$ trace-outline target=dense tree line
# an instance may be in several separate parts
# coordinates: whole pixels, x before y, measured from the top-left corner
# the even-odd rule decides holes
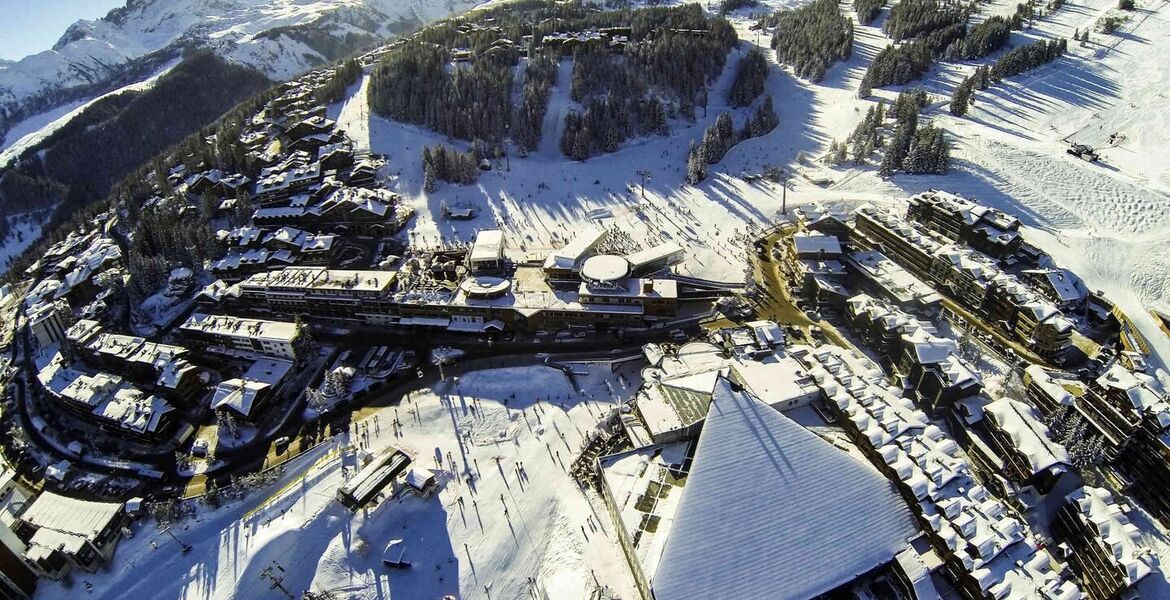
[[[829,67],[836,61],[848,59],[852,54],[853,32],[852,21],[839,12],[836,0],[815,0],[809,4],[793,10],[781,11],[770,17],[776,28],[771,43],[779,62],[792,66],[797,76],[807,78],[815,82],[820,81]]]
[[[753,48],[738,63],[736,72],[728,94],[728,102],[731,106],[740,107],[750,105],[763,91],[768,72],[767,60],[758,48]]]
[[[448,136],[466,140],[479,138],[499,142],[505,136],[511,111],[512,66],[493,59],[476,60],[466,65],[456,65],[448,70],[449,53],[446,48],[411,40],[398,47],[398,51],[392,52],[374,69],[369,86],[369,103],[373,111],[399,121],[421,125]]]
[[[314,99],[321,104],[333,104],[344,99],[347,88],[358,80],[362,72],[362,67],[356,59],[350,58],[335,68],[328,81],[314,92]]]
[[[441,144],[431,147],[424,147],[422,157],[424,172],[424,186],[427,192],[433,192],[437,190],[437,181],[444,181],[461,184],[471,184],[477,180],[479,172],[479,160],[474,152],[461,152]]]
[[[888,46],[879,52],[869,66],[860,85],[859,96],[865,98],[871,94],[872,88],[890,85],[900,85],[908,83],[919,78],[928,71],[933,63],[930,49],[924,42],[911,42],[895,46]]]
[[[758,6],[759,4],[758,0],[721,0],[719,12],[720,16],[725,16],[733,12],[742,8],[748,8]]]
[[[886,5],[886,0],[853,0],[853,6],[859,22],[864,25],[868,25],[874,21],[879,16],[881,9]]]
[[[63,199],[68,189],[66,185],[51,178],[41,175],[31,175],[25,170],[8,170],[0,178],[0,197],[3,201],[2,207],[5,215],[10,214],[19,214],[44,208]]]
[[[1009,39],[1012,27],[1009,19],[998,16],[994,16],[985,20],[974,27],[963,39],[957,51],[958,56],[967,60],[984,57],[1004,46]]]
[[[566,116],[565,125],[560,143],[562,152],[574,160],[585,160],[594,155],[616,151],[622,142],[637,135],[664,135],[668,134],[667,110],[662,102],[652,97],[611,96],[591,97],[587,102],[584,112],[570,111]]]
[[[543,52],[530,57],[525,72],[525,78],[521,101],[516,113],[513,126],[513,133],[522,153],[538,149],[542,134],[542,125],[547,110],[552,87],[556,85],[559,61],[555,53]]]
[[[638,95],[640,91],[639,80],[646,86],[683,107],[684,113],[705,95],[707,86],[723,69],[728,53],[737,41],[735,32],[727,22],[721,19],[703,17],[699,5],[691,4],[686,7],[687,11],[696,13],[699,20],[695,21],[692,28],[677,31],[665,30],[655,36],[627,46],[624,53],[611,55],[608,60],[598,60],[596,56],[604,51],[589,51],[576,54],[574,58],[574,76],[573,98],[581,102],[587,95],[611,94]],[[588,88],[582,88],[579,82],[591,84]],[[705,31],[698,34],[693,31]]]
[[[832,163],[837,164],[842,163],[852,156],[854,164],[861,165],[878,149],[882,148],[884,144],[884,139],[881,129],[884,124],[885,114],[884,105],[880,103],[869,108],[865,117],[842,143],[833,142],[830,147],[830,158]]]
[[[724,112],[717,117],[716,122],[705,130],[702,140],[697,146],[692,142],[687,158],[687,183],[696,184],[706,179],[707,165],[719,163],[731,148],[743,140],[764,135],[776,127],[779,122],[778,116],[775,112],[771,95],[764,98],[751,117],[747,119],[741,129],[736,130],[730,113]]]
[[[945,5],[935,0],[902,0],[891,8],[889,15],[883,26],[883,30],[894,40],[918,39],[936,31],[963,24],[967,17],[966,12],[956,5]]]
[[[601,48],[580,47],[573,54],[574,65],[570,90],[572,98],[585,106],[584,112],[570,111],[566,116],[561,142],[562,153],[576,160],[584,160],[593,155],[616,151],[625,140],[638,135],[666,135],[669,131],[668,119],[678,114],[693,119],[696,104],[706,105],[707,86],[722,69],[729,51],[735,43],[735,33],[724,20],[705,17],[697,4],[676,9],[655,9],[661,18],[692,27],[661,31],[655,36],[629,46],[621,53],[613,53]]]
[[[897,125],[879,168],[879,174],[884,177],[888,177],[899,171],[918,174],[930,173],[939,174],[946,173],[949,168],[949,146],[944,131],[929,124],[919,129],[919,111],[927,104],[928,99],[924,91],[916,90],[900,93],[890,112],[895,117]]]
[[[537,81],[520,96],[519,107],[512,106],[511,80],[521,43],[529,43],[532,56],[538,55],[546,36],[553,32],[584,31],[612,27],[628,28],[628,43],[623,50],[610,50],[599,44],[579,44],[573,49],[574,69],[571,84],[574,99],[588,107],[576,116],[585,122],[618,122],[609,113],[622,108],[633,112],[642,106],[643,115],[632,112],[623,119],[628,122],[659,121],[654,114],[663,107],[645,101],[650,91],[686,114],[691,114],[712,78],[722,70],[729,49],[737,42],[736,33],[726,21],[705,15],[699,5],[631,10],[597,11],[584,4],[536,0],[523,0],[480,12],[476,21],[449,19],[425,29],[387,53],[371,75],[370,104],[374,112],[402,121],[418,124],[459,139],[499,141],[511,133],[523,148],[533,149],[540,138],[537,115],[543,118],[548,93]],[[612,146],[610,133],[588,131],[584,137],[574,130],[570,145],[590,147],[590,153]],[[467,63],[450,63],[454,48],[464,49],[471,55]],[[604,108],[592,102],[593,97],[606,99]],[[553,81],[554,73],[541,81]]]
[[[905,172],[913,174],[946,174],[949,169],[949,148],[944,131],[929,123],[925,126],[917,129],[908,153],[902,163],[902,168]]]
[[[221,256],[224,249],[209,224],[214,216],[205,210],[176,210],[176,202],[172,201],[143,211],[135,221],[134,234],[129,236],[130,242],[126,263],[131,276],[130,291],[132,298],[141,299],[153,294],[165,283],[174,265],[182,265],[197,271],[202,268],[204,261]]]
[[[1014,49],[1004,54],[992,67],[990,71],[991,79],[996,81],[1022,73],[1052,61],[1064,54],[1067,49],[1067,40],[1062,38],[1058,40],[1040,41]]]
[[[284,37],[303,44],[322,56],[324,61],[307,53],[303,54],[310,64],[336,61],[353,54],[364,48],[373,46],[379,41],[377,37],[364,32],[350,31],[343,36],[338,34],[339,24],[330,24],[327,18],[312,23],[271,28],[260,33],[256,37],[272,39],[279,42]],[[360,28],[372,31],[379,29],[379,23],[367,22],[361,24]]]

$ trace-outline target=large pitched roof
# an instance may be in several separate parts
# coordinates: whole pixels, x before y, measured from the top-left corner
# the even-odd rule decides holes
[[[830,591],[879,566],[892,561],[918,529],[892,483],[868,467],[724,379],[717,384],[684,493],[652,587],[657,600],[676,600],[722,598],[806,598]]]

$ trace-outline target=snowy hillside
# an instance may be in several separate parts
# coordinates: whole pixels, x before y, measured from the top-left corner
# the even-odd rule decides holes
[[[633,139],[616,152],[576,163],[559,153],[556,128],[548,127],[540,150],[467,186],[447,185],[432,194],[422,191],[421,147],[453,141],[432,132],[377,117],[365,109],[365,86],[355,86],[352,98],[332,112],[358,145],[392,157],[391,188],[412,200],[418,217],[410,225],[415,243],[432,244],[468,240],[476,229],[498,224],[533,253],[562,244],[583,222],[596,221],[631,232],[633,239],[675,241],[688,245],[689,259],[678,268],[687,275],[727,280],[743,278],[741,255],[736,251],[748,227],[769,224],[781,207],[780,186],[740,178],[775,165],[831,183],[817,186],[798,176],[788,194],[789,208],[811,200],[855,206],[862,202],[896,203],[927,188],[945,188],[1018,215],[1033,230],[1028,237],[1066,266],[1083,275],[1091,288],[1106,291],[1136,320],[1163,359],[1170,359],[1170,341],[1160,332],[1145,309],[1170,309],[1170,272],[1166,152],[1170,131],[1164,124],[1170,108],[1164,89],[1166,66],[1147,58],[1166,48],[1170,23],[1166,0],[1149,0],[1113,35],[1097,33],[1088,44],[1072,44],[1066,57],[977,93],[973,109],[964,119],[951,116],[945,102],[958,81],[1003,52],[980,61],[939,63],[922,79],[903,87],[924,87],[936,100],[923,114],[947,130],[953,147],[951,172],[946,175],[898,175],[883,181],[875,165],[827,167],[818,161],[833,140],[843,140],[879,98],[889,103],[901,87],[881,89],[868,101],[856,98],[861,78],[876,52],[892,42],[880,29],[887,7],[872,27],[857,25],[852,59],[834,65],[817,85],[795,77],[768,52],[772,70],[766,85],[780,116],[780,126],[767,135],[737,144],[699,186],[684,185],[687,146],[728,107],[724,99],[732,68],[745,50],[737,50],[710,94],[711,104],[694,125],[673,121],[670,136]],[[1064,7],[1012,36],[1011,47],[1037,39],[1070,38],[1075,30],[1085,31],[1116,6],[1115,0],[1069,0]],[[1122,133],[1122,142],[1102,149],[1103,162],[1094,166],[1064,153],[1066,137],[1103,147],[1111,133]],[[731,17],[745,45],[769,42],[750,29],[752,12],[802,4],[775,0],[760,8],[737,11]],[[461,224],[437,217],[441,203],[476,207],[485,217]],[[562,64],[562,80],[552,91],[549,112],[555,120],[572,106],[563,83],[568,64]],[[1015,1],[997,0],[982,7],[980,17],[1013,12]],[[644,200],[637,190],[638,170],[653,171]],[[851,5],[842,3],[842,13],[855,19]],[[741,122],[747,114],[731,109],[734,121]]]
[[[208,47],[231,59],[255,67],[275,79],[287,79],[319,63],[331,60],[403,29],[473,7],[474,0],[131,0],[125,6],[96,21],[79,21],[70,27],[53,48],[15,62],[0,63],[0,131],[6,131],[15,123],[69,101],[83,101],[107,90],[112,82],[132,83],[135,69],[148,71],[142,77],[155,73],[156,68],[189,47]]]

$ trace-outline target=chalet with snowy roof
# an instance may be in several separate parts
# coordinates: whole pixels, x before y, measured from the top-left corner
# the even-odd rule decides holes
[[[1002,272],[990,258],[974,250],[950,244],[942,244],[914,226],[891,213],[866,204],[856,212],[854,241],[865,249],[880,250],[913,274],[931,283],[976,315],[986,315],[986,320],[1045,358],[1059,360],[1069,349],[1075,324],[1061,313],[1057,307],[1034,292],[1012,275]]]
[[[36,572],[42,576],[56,580],[66,576],[73,567],[92,573],[110,561],[127,520],[122,504],[82,500],[47,492],[42,493],[20,517],[14,528],[18,536],[27,544],[26,559]]]
[[[342,141],[325,145],[319,148],[318,153],[318,159],[323,170],[340,170],[349,168],[353,166],[355,160],[353,150],[349,142]]]
[[[264,235],[264,231],[258,227],[248,226],[241,226],[228,230],[219,229],[216,233],[217,239],[231,247],[240,248],[250,248],[255,247],[261,243]]]
[[[1132,486],[1131,492],[1154,516],[1164,523],[1170,522],[1170,453],[1170,396],[1157,378],[1145,373],[1128,369],[1116,361],[1111,368],[1095,380],[1090,381],[1088,393],[1098,402],[1107,403],[1140,422],[1132,431],[1132,437],[1120,456],[1113,464]]]
[[[928,284],[876,250],[852,252],[842,258],[846,271],[863,291],[889,302],[901,309],[924,316],[931,316],[937,313],[942,300],[940,295]]]
[[[262,206],[278,204],[287,200],[291,195],[304,191],[320,181],[324,174],[319,163],[306,151],[294,151],[277,164],[262,169],[253,189],[253,199]]]
[[[240,174],[226,174],[217,168],[190,176],[186,181],[187,192],[199,197],[209,196],[217,198],[230,197],[235,197],[238,191],[245,189],[252,182],[247,176]]]
[[[1103,458],[1115,461],[1133,437],[1142,421],[1142,416],[1127,402],[1116,403],[1109,401],[1102,396],[1103,388],[1088,385],[1074,378],[1051,371],[1037,365],[1031,365],[1025,369],[1023,376],[1027,398],[1045,417],[1054,418],[1075,411],[1087,423],[1089,435],[1100,438],[1099,448]]]
[[[982,389],[981,380],[972,368],[958,356],[958,346],[954,340],[939,337],[932,324],[923,321],[888,304],[862,294],[850,298],[847,302],[845,315],[853,331],[913,389],[917,400],[924,409],[932,411],[951,406],[957,401],[979,393]]]
[[[901,389],[887,385],[883,371],[862,357],[831,345],[817,348],[796,348],[791,351],[806,367],[822,393],[826,407],[838,418],[852,439],[880,471],[892,480],[926,529],[926,533],[943,564],[938,571],[948,577],[964,597],[1001,600],[1042,597],[1075,600],[1083,598],[1081,590],[1060,571],[1024,521],[1013,515],[1009,508],[973,478],[970,463],[958,444],[901,394]]]
[[[1071,337],[1076,325],[1061,313],[1056,305],[1040,297],[1016,278],[1008,274],[999,274],[992,281],[988,289],[985,303],[988,319],[1011,333],[1019,340],[1046,358],[1060,357],[1072,346]]]
[[[123,437],[146,443],[157,443],[168,438],[174,425],[174,409],[165,399],[145,392],[118,376],[109,373],[83,370],[75,363],[71,364],[59,353],[37,373],[37,381],[43,393],[57,402],[56,406],[103,429],[116,437]]]
[[[850,230],[843,215],[827,208],[821,204],[815,202],[811,204],[799,207],[793,211],[802,230],[832,236],[844,241],[848,239]]]
[[[186,360],[188,350],[180,346],[151,342],[140,337],[108,333],[95,321],[83,319],[78,321],[67,331],[64,349],[69,356],[83,361],[93,367],[119,373],[166,396],[177,403],[184,404],[190,403],[203,392],[203,375],[198,368]]]
[[[80,306],[92,301],[100,290],[94,276],[107,270],[121,268],[123,264],[123,256],[120,248],[111,238],[98,236],[86,239],[91,240],[86,245],[49,265],[45,272],[56,276],[44,280],[30,293],[30,297],[40,296],[67,300],[71,306]],[[51,294],[47,288],[41,288],[41,285],[52,285]]]
[[[211,401],[211,408],[216,411],[229,411],[237,418],[249,423],[257,423],[261,419],[265,409],[283,392],[287,384],[288,376],[293,367],[292,362],[275,358],[262,358],[254,362],[240,377],[224,380],[215,388]]]
[[[907,218],[938,234],[947,239],[967,244],[976,250],[1001,260],[1009,257],[1019,249],[1022,239],[1019,231],[1020,223],[1016,217],[995,209],[981,205],[960,196],[942,191],[933,190],[910,197],[907,209]]]
[[[285,137],[291,141],[300,139],[308,136],[319,135],[323,134],[327,135],[331,134],[336,124],[336,122],[323,116],[313,116],[300,121],[293,124],[286,129],[284,133]]]
[[[1051,433],[1031,406],[1021,401],[1005,397],[982,405],[983,416],[971,429],[983,443],[972,444],[972,451],[982,453],[987,464],[995,465],[997,472],[1007,480],[1005,492],[1026,507],[1031,507],[1056,487],[1061,478],[1073,471],[1070,457],[1064,446],[1051,440]]]
[[[1046,298],[1062,310],[1076,310],[1083,306],[1088,296],[1089,292],[1082,280],[1072,272],[1067,269],[1051,268],[1025,270],[1021,272],[1021,277]]]
[[[1156,568],[1155,558],[1149,548],[1144,547],[1141,531],[1128,518],[1129,507],[1117,502],[1112,493],[1105,489],[1087,486],[1078,489],[1068,495],[1052,526],[1053,536],[1070,549],[1068,560],[1090,597],[1096,600],[1116,600],[1135,596],[1133,588]]]
[[[355,158],[354,164],[347,174],[345,180],[347,184],[352,187],[371,188],[375,186],[379,162],[368,156]]]
[[[947,244],[937,249],[930,270],[930,276],[936,284],[965,306],[978,310],[985,304],[991,282],[1002,275],[997,266],[988,258],[968,248],[952,244]]]
[[[288,227],[333,232],[338,234],[380,236],[398,232],[413,212],[397,195],[387,191],[337,186],[325,186],[321,190],[330,189],[317,204],[291,202],[287,204],[262,207],[254,212],[253,221],[257,226],[270,227]]]

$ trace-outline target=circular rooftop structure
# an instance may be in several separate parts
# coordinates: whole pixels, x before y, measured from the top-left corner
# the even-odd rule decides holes
[[[479,276],[475,277],[469,277],[460,283],[460,289],[470,297],[487,298],[491,298],[500,296],[506,293],[509,289],[511,285],[511,281],[505,278],[486,276]]]
[[[588,283],[615,283],[628,277],[630,272],[630,264],[624,257],[613,255],[598,255],[586,259],[582,265],[581,276]]]

